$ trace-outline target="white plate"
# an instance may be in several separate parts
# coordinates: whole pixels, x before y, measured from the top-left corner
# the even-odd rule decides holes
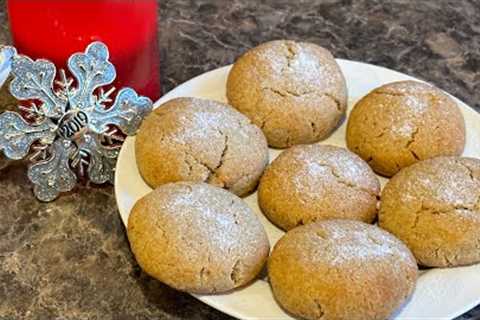
[[[433,269],[422,273],[418,280],[416,289],[412,297],[395,316],[398,319],[450,319],[462,314],[480,303],[480,265],[447,269]],[[242,319],[292,319],[275,303],[267,281],[257,280],[252,285],[225,295],[197,295],[196,297],[205,303],[232,316]],[[137,169],[134,152],[134,137],[128,137],[121,150],[117,165],[115,181],[115,193],[121,217],[126,226],[129,213],[136,200],[151,191],[142,179]],[[384,68],[368,64],[338,59],[338,62],[346,78],[350,100],[349,111],[354,102],[376,87],[392,81],[415,79],[409,76]],[[176,97],[186,96],[207,98],[226,102],[225,85],[230,66],[226,66],[203,74],[184,83],[162,97],[155,105],[157,106],[166,101]],[[464,156],[480,157],[480,115],[457,99],[465,118],[467,131],[466,146]],[[283,233],[264,218],[257,204],[256,192],[245,199],[260,217],[267,231],[272,246]],[[346,121],[334,134],[321,143],[345,146],[345,133]],[[279,151],[270,150],[271,160],[278,155]],[[382,177],[382,184],[386,181]]]

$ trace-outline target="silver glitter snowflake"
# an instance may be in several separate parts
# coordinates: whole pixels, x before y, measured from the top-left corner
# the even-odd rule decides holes
[[[142,120],[152,110],[152,103],[150,99],[139,95],[130,87],[119,90],[114,101],[110,97],[116,88],[105,91],[102,87],[112,84],[116,76],[115,67],[108,61],[109,53],[107,48],[103,43],[95,42],[89,45],[84,53],[76,53],[68,59],[68,69],[75,79],[69,78],[64,70],[60,70],[58,79],[56,79],[56,69],[53,63],[44,59],[33,60],[26,56],[14,54],[11,61],[11,74],[13,78],[10,87],[11,94],[23,103],[19,113],[7,111],[0,115],[0,148],[9,159],[21,159],[29,156],[31,163],[28,169],[28,177],[34,185],[34,192],[38,199],[44,201],[54,200],[60,193],[72,190],[80,177],[85,177],[97,184],[113,181],[115,163],[120,148],[125,136],[135,134]],[[10,47],[4,50],[14,50]]]

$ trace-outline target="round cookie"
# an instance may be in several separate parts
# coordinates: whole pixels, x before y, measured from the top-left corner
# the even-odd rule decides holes
[[[347,92],[345,79],[339,67],[331,53],[327,50],[312,43],[278,40],[262,44],[246,52],[235,63],[229,74],[227,82],[227,96],[230,104],[248,117],[263,130],[271,147],[283,148],[298,144],[317,142],[329,135],[336,127],[345,113],[347,104]]]
[[[200,294],[221,293],[246,284],[256,277],[264,265],[269,253],[269,242],[265,231],[259,219],[243,200],[225,190],[204,183],[178,182],[162,185],[136,203],[129,216],[127,232],[131,247],[137,261],[145,272],[164,283],[178,290]]]
[[[137,135],[135,145],[136,160],[140,172],[147,184],[154,188],[165,183],[183,181],[206,182],[216,186],[222,187],[238,195],[243,196],[254,190],[263,171],[268,162],[268,148],[266,140],[261,130],[250,122],[246,117],[228,105],[215,101],[193,98],[178,98],[169,101],[153,111],[143,122]]]
[[[259,205],[265,215],[276,225],[285,230],[291,229],[297,226],[319,220],[336,218],[360,220],[369,223],[373,222],[376,216],[378,197],[380,193],[380,185],[378,179],[369,166],[359,157],[346,149],[329,145],[313,144],[295,146],[281,153],[266,170],[260,181],[258,192]]]
[[[287,232],[275,245],[268,262],[268,274],[274,296],[281,306],[293,315],[306,319],[320,319],[325,320],[334,319],[385,320],[412,294],[417,278],[417,267],[414,257],[403,243],[387,232],[375,226],[352,220],[327,220],[299,227]]]
[[[379,214],[379,225],[392,233],[402,240],[411,249],[419,264],[431,267],[444,267],[466,265],[480,262],[480,160],[472,158],[450,157],[440,157],[423,161],[403,169],[388,182],[382,192],[382,199]]]
[[[432,86],[417,81],[402,81],[388,84],[374,90],[360,100],[354,107],[349,117],[346,136],[348,148],[362,157],[377,173],[390,177],[401,169],[418,161],[439,156],[452,156],[462,154],[465,142],[465,126],[463,117],[455,101],[440,90]]]

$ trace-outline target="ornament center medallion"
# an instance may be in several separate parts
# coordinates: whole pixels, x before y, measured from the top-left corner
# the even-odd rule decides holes
[[[80,110],[74,110],[69,112],[68,112],[60,119],[59,123],[58,134],[65,139],[74,140],[76,135],[84,129],[88,124],[88,117],[86,113]]]

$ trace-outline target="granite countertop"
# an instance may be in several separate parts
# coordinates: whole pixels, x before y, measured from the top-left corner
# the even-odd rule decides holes
[[[368,62],[387,67],[427,80],[458,97],[480,111],[480,2],[476,0],[385,1],[371,0],[326,0],[322,1],[250,0],[162,0],[159,26],[160,34],[162,86],[165,92],[201,73],[230,63],[246,49],[267,40],[285,38],[315,42],[330,49],[336,57]],[[174,291],[144,274],[133,259],[116,206],[112,187],[83,186],[49,204],[40,203],[35,200],[25,174],[25,164],[15,163],[0,173],[0,319],[122,319],[232,319],[187,295]],[[7,16],[5,12],[5,0],[0,0],[0,43],[10,43]],[[480,319],[479,306],[459,319]]]

